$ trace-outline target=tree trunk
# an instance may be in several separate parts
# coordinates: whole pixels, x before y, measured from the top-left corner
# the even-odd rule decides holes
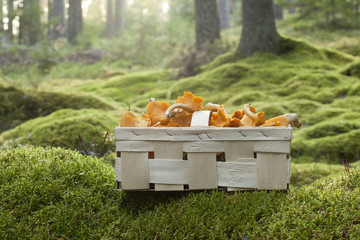
[[[27,45],[33,45],[37,43],[42,37],[40,18],[41,12],[39,0],[25,0],[27,1],[23,1],[23,13],[20,17],[20,27],[21,35],[20,33],[19,41]]]
[[[216,39],[220,39],[220,35],[219,20],[216,0],[195,0],[195,11],[196,33],[196,46],[197,50],[202,50],[206,44],[212,44]]]
[[[67,24],[67,33],[68,41],[72,44],[76,44],[76,39],[78,35],[82,32],[83,28],[83,18],[82,11],[81,0],[69,0],[69,7],[68,14],[69,16]]]
[[[218,6],[219,22],[220,28],[221,30],[230,28],[230,7],[229,0],[218,0]]]
[[[289,0],[290,6],[290,10],[288,11],[292,14],[295,13],[295,0]]]
[[[15,17],[14,6],[13,0],[8,0],[7,3],[7,7],[8,11],[7,15],[8,21],[7,38],[11,43],[13,40],[13,21]]]
[[[125,29],[125,20],[126,4],[126,0],[115,0],[115,21],[114,25],[115,33],[117,36],[121,36],[123,33]]]
[[[273,9],[273,0],[243,0],[242,9],[242,19],[243,26],[242,30],[240,43],[237,50],[238,54],[246,57],[250,56],[256,52],[270,52],[275,54],[279,54],[279,47],[280,37],[277,32],[275,24]]]
[[[49,0],[48,5],[49,12],[48,19],[49,30],[48,35],[50,40],[55,40],[63,36],[65,29],[65,4],[64,0]]]
[[[0,33],[3,33],[4,29],[3,20],[4,15],[3,17],[3,2],[4,1],[0,0]]]
[[[112,0],[107,0],[107,14],[106,31],[106,37],[107,39],[111,39],[113,34],[113,28],[112,11]]]
[[[275,4],[274,5],[274,15],[275,19],[279,20],[283,20],[283,7],[281,5]]]

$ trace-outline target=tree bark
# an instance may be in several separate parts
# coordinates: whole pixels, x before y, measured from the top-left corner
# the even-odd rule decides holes
[[[3,18],[4,17],[3,14],[3,2],[4,1],[0,0],[0,33],[3,33],[4,29]]]
[[[67,33],[68,41],[72,44],[76,44],[76,39],[78,35],[82,32],[83,28],[83,18],[82,11],[81,0],[69,0],[69,8],[68,13],[69,16],[67,24]]]
[[[11,43],[13,40],[13,21],[15,17],[14,9],[14,5],[13,0],[8,0],[7,3],[8,14],[7,12],[8,24],[7,34],[7,38]]]
[[[23,13],[20,17],[20,29],[21,33],[19,37],[19,41],[27,45],[33,45],[37,43],[42,37],[42,35],[40,19],[41,12],[39,0],[25,0],[27,1],[23,1]]]
[[[114,25],[115,33],[117,36],[121,36],[123,33],[125,29],[125,22],[126,4],[126,0],[115,0],[115,16]]]
[[[64,0],[49,0],[48,5],[49,12],[48,19],[49,30],[48,35],[50,40],[55,40],[63,36],[65,28],[65,4]]]
[[[221,30],[230,28],[230,7],[229,0],[218,0],[218,8],[219,20],[220,28]]]
[[[106,31],[106,37],[107,39],[111,39],[113,34],[113,28],[112,11],[112,0],[107,0],[107,14]]]
[[[283,20],[283,8],[282,6],[278,4],[274,4],[274,15],[275,19],[282,20]]]
[[[243,0],[242,9],[242,21],[243,25],[240,42],[237,51],[238,54],[247,57],[257,52],[270,52],[275,54],[279,54],[280,37],[276,29],[273,10],[273,0]]]
[[[206,44],[212,44],[216,39],[220,39],[220,33],[219,20],[216,0],[195,0],[195,13],[196,35],[196,46],[197,50],[202,50]]]

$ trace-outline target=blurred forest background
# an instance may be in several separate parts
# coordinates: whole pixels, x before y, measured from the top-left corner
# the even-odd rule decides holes
[[[96,156],[108,156],[108,161],[113,162],[114,141],[113,130],[118,124],[122,113],[130,107],[136,113],[143,112],[150,96],[162,100],[173,101],[185,91],[191,91],[203,97],[206,102],[224,103],[229,111],[241,109],[244,103],[251,102],[256,109],[265,112],[267,118],[291,112],[297,113],[304,124],[303,128],[294,130],[294,138],[292,146],[293,166],[293,182],[301,184],[340,169],[343,161],[355,162],[359,159],[360,145],[358,138],[360,134],[359,112],[360,100],[359,70],[360,38],[360,0],[325,0],[321,1],[293,0],[258,1],[270,3],[270,11],[262,28],[251,17],[246,1],[234,0],[203,1],[199,0],[30,0],[0,0],[0,123],[0,148],[5,149],[26,145],[61,146]],[[276,40],[276,50],[262,49],[257,39],[266,39],[265,35],[270,33]],[[260,12],[260,18],[264,18],[264,12]],[[101,144],[106,135],[106,143]]]
[[[360,46],[360,0],[79,0],[0,0],[0,239],[295,239],[359,239],[360,225],[359,207],[360,203]],[[232,193],[217,191],[172,194],[156,192],[133,193],[121,192],[115,189],[114,167],[115,153],[114,128],[119,125],[122,114],[129,109],[138,116],[145,111],[150,98],[173,103],[188,90],[208,102],[224,104],[228,114],[241,109],[250,102],[257,111],[264,111],[267,119],[291,112],[297,113],[304,126],[292,130],[290,190],[285,193],[277,191],[257,191]]]

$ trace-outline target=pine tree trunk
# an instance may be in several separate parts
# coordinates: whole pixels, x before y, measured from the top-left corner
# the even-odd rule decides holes
[[[256,52],[270,52],[275,54],[279,54],[279,47],[280,37],[277,32],[275,24],[273,9],[273,0],[243,0],[242,9],[242,21],[243,25],[240,42],[237,51],[238,54],[246,57],[250,56]]]
[[[197,50],[202,50],[206,44],[212,44],[216,39],[220,39],[220,35],[219,20],[216,0],[195,0],[195,11],[196,33],[196,46]]]
[[[8,0],[7,3],[7,7],[8,11],[7,15],[8,19],[7,39],[11,42],[13,41],[13,21],[15,17],[14,10],[14,5],[13,1],[15,0]]]
[[[4,15],[3,17],[3,2],[4,1],[0,0],[0,34],[3,33],[4,29],[3,20]]]
[[[114,25],[115,33],[117,36],[121,36],[123,33],[125,29],[125,22],[126,4],[126,0],[115,0],[115,16]]]
[[[83,17],[82,13],[81,0],[69,0],[69,8],[68,13],[69,16],[67,24],[67,33],[68,41],[72,44],[76,44],[76,39],[78,35],[82,32],[83,28]]]
[[[40,18],[41,11],[40,6],[39,0],[27,0],[23,2],[23,13],[21,17],[20,24],[20,29],[21,33],[20,36],[19,41],[27,45],[33,45],[37,43],[42,37]]]
[[[107,14],[106,31],[106,37],[107,39],[111,39],[112,37],[113,32],[113,28],[112,11],[112,0],[107,0]]]
[[[275,4],[274,5],[274,15],[275,19],[282,20],[283,20],[283,7],[281,5]]]
[[[49,0],[48,5],[49,13],[48,18],[49,26],[49,30],[48,35],[50,40],[55,40],[63,36],[65,27],[65,4],[64,0]]]
[[[220,28],[221,30],[230,28],[230,7],[229,0],[218,0],[218,8],[219,20]]]

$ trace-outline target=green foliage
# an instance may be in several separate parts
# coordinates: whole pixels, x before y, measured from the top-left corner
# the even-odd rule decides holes
[[[92,155],[98,155],[102,151],[103,154],[109,152],[114,151],[113,130],[118,124],[120,117],[116,112],[91,109],[76,110],[68,109],[62,109],[44,117],[40,117],[26,122],[10,130],[3,132],[0,137],[1,148],[11,148],[25,145],[46,146],[50,145],[68,148],[88,153]],[[103,150],[101,146],[107,131],[110,135],[105,141]],[[82,140],[79,140],[79,135],[81,136]]]
[[[84,93],[70,94],[60,92],[38,91],[37,92],[31,91],[26,91],[10,86],[0,84],[0,132],[15,126],[27,120],[38,117],[47,115],[57,110],[65,108],[79,109],[88,108],[95,108],[99,109],[112,110],[118,107],[110,101],[106,101],[100,97]]]
[[[71,151],[58,148],[47,149],[31,147],[0,151],[0,197],[2,201],[0,207],[0,238],[5,239],[34,239],[57,238],[80,239],[118,239],[122,238],[137,239],[169,238],[176,239],[198,238],[203,239],[242,239],[246,237],[250,239],[309,239],[321,236],[327,239],[355,239],[360,228],[357,219],[360,189],[360,169],[351,169],[348,176],[344,173],[318,180],[313,184],[291,189],[286,193],[271,191],[248,192],[229,194],[216,191],[193,193],[119,192],[115,190],[114,174],[113,169],[96,158],[87,157]],[[296,165],[298,172],[301,165]]]

